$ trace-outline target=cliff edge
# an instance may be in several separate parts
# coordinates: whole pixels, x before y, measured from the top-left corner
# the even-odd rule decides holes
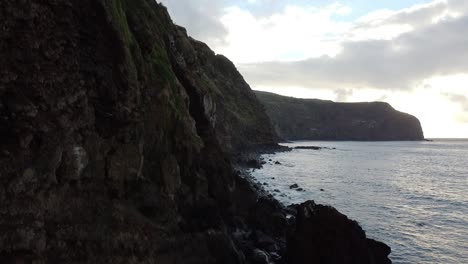
[[[349,103],[340,103],[315,99],[301,99],[290,97],[281,96],[276,94],[266,92],[256,91],[257,98],[264,104],[268,114],[279,136],[286,140],[345,140],[368,141],[413,140],[423,140],[424,137],[421,125],[418,119],[411,115],[397,111],[387,103],[381,102]]]

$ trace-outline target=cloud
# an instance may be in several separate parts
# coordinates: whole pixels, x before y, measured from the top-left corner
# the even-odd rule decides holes
[[[468,88],[466,84],[468,80],[468,76],[467,75],[461,76],[453,78],[453,80],[458,80],[457,85],[453,83],[451,84],[450,80],[445,83],[455,88],[456,89],[437,89],[441,92],[439,94],[448,101],[455,110],[453,113],[454,120],[459,123],[466,124],[468,125]]]
[[[254,87],[258,85],[275,87],[291,85],[313,89],[352,89],[370,88],[388,90],[410,90],[418,85],[427,78],[437,75],[447,75],[468,72],[468,34],[462,34],[468,27],[467,5],[459,1],[436,1],[430,5],[426,5],[389,15],[385,15],[381,18],[364,19],[366,25],[353,27],[354,29],[368,27],[375,21],[376,28],[385,25],[408,25],[412,28],[406,32],[397,34],[391,38],[377,39],[367,39],[355,41],[347,39],[341,42],[341,52],[334,56],[324,56],[317,58],[312,58],[291,62],[283,62],[279,61],[244,64],[238,66],[246,78]],[[455,7],[460,8],[455,11]]]
[[[462,111],[457,113],[455,117],[457,122],[462,123],[467,123],[468,125],[468,96],[457,94],[446,94],[450,101],[454,103],[459,105],[462,110]]]
[[[468,124],[468,114],[466,113],[459,113],[456,117],[456,121],[459,123],[466,124]],[[464,136],[466,137],[466,133]]]
[[[175,23],[186,28],[189,34],[196,39],[206,42],[210,47],[215,48],[228,45],[226,40],[229,30],[223,22],[222,17],[226,15],[231,10],[242,7],[243,9],[251,13],[254,17],[259,18],[271,16],[284,9],[287,4],[292,1],[276,0],[156,0],[166,6],[171,16]]]
[[[352,96],[354,91],[351,89],[337,89],[333,92],[336,94],[336,98],[335,101],[342,102],[346,102],[350,96]]]
[[[227,8],[221,20],[228,32],[226,45],[218,48],[217,52],[224,54],[236,63],[242,63],[277,60],[288,61],[325,55],[333,56],[340,52],[338,40],[349,28],[350,24],[346,22],[334,21],[333,16],[341,16],[350,10],[347,7],[339,4],[333,4],[319,8],[312,6],[307,7],[292,5],[286,5],[278,12],[265,16],[259,15],[250,10],[236,6]]]
[[[388,97],[388,95],[384,95],[386,94],[382,95],[379,97],[378,97],[376,101],[387,101]]]
[[[444,93],[445,96],[452,102],[460,105],[460,106],[468,115],[468,96],[463,95],[459,94]]]
[[[224,44],[228,32],[220,20],[221,17],[224,13],[224,9],[226,4],[224,0],[160,0],[168,9],[171,16],[175,23],[187,28],[189,34],[195,38],[206,42],[212,46],[216,46]]]

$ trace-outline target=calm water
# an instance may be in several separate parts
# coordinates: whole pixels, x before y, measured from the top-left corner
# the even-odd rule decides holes
[[[299,142],[285,144],[289,146],[305,146],[309,145],[336,148],[336,150],[301,150],[264,156],[266,161],[273,159],[262,168],[251,173],[261,182],[267,182],[265,188],[271,191],[283,204],[297,203],[310,199],[319,203],[331,205],[361,224],[369,237],[383,241],[392,247],[391,260],[396,263],[468,263],[468,141],[457,141],[442,140],[433,142]],[[288,188],[294,182],[307,191],[301,192]],[[273,164],[278,160],[282,165]],[[274,192],[275,188],[281,192]]]

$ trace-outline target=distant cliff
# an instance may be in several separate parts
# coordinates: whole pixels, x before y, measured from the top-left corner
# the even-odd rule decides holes
[[[282,96],[271,93],[256,91],[256,95],[264,105],[274,125],[276,131],[281,138],[288,140],[346,140],[369,141],[400,140],[423,140],[424,138],[420,122],[417,118],[411,115],[397,111],[387,103],[381,102],[349,103],[339,103],[328,101],[313,99],[300,99]]]

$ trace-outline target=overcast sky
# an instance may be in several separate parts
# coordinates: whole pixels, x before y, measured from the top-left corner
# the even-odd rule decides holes
[[[415,115],[421,120],[426,137],[468,137],[468,32],[468,0],[429,1],[417,0],[384,0],[380,1],[362,0],[331,1],[321,0],[161,0],[168,8],[175,23],[187,28],[190,35],[205,42],[218,53],[224,54],[234,62],[252,88],[296,97],[328,99],[345,102],[366,101],[387,101],[397,109]]]

